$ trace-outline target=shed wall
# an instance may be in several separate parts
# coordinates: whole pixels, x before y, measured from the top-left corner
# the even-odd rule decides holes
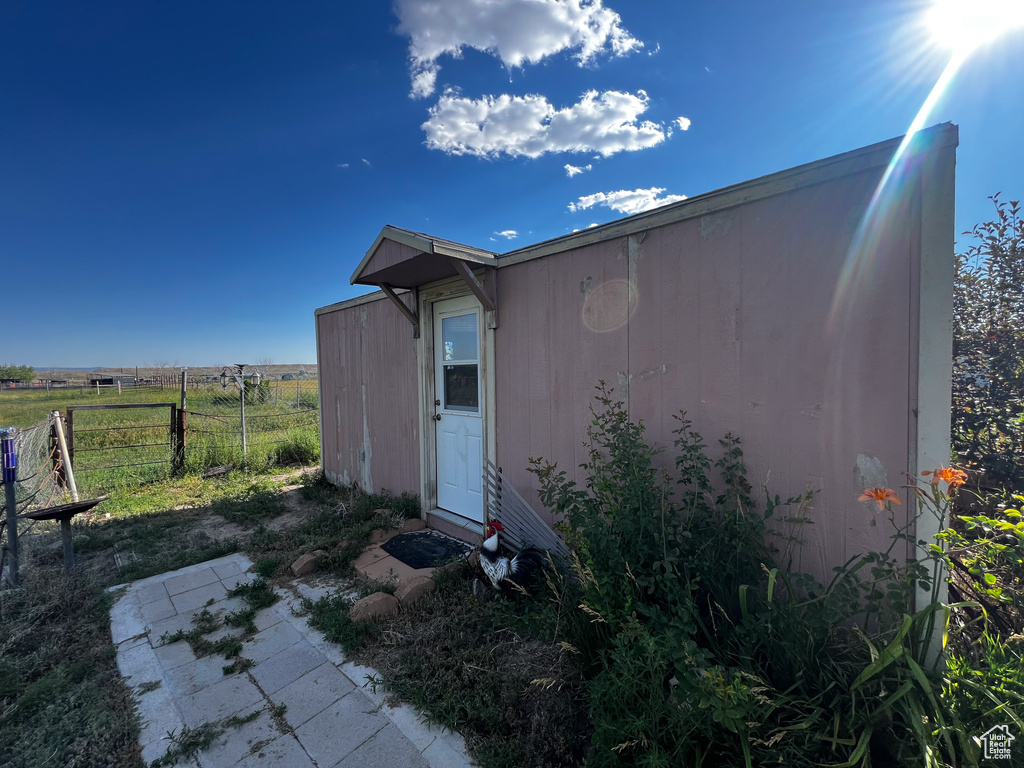
[[[396,493],[404,491],[416,492],[420,485],[416,341],[409,321],[387,300],[379,300],[316,315],[322,418],[322,464],[325,474],[332,482],[344,484],[356,483],[365,490],[376,492],[384,488]],[[403,299],[411,306],[411,293]]]
[[[864,487],[884,484],[898,489],[917,468],[912,454],[916,438],[918,272],[920,260],[920,187],[911,180],[904,195],[889,207],[872,244],[873,260],[857,290],[843,282],[842,268],[883,170],[878,168],[609,241],[503,268],[498,283],[501,324],[496,333],[497,461],[512,484],[540,511],[536,480],[527,470],[527,458],[542,456],[583,480],[578,466],[586,457],[584,438],[596,383],[603,378],[627,404],[631,417],[645,421],[649,440],[668,449],[658,460],[667,467],[673,465],[674,414],[684,409],[717,459],[718,439],[729,432],[742,438],[749,478],[756,492],[764,482],[784,498],[810,487],[817,490],[808,524],[797,531],[807,544],[796,552],[794,566],[821,576],[856,553],[887,547],[893,531],[887,520],[855,500]],[[834,292],[847,286],[838,325],[829,327]],[[906,521],[907,493],[897,521]]]

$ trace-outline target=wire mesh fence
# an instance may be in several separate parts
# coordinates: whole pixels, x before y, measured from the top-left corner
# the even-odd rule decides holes
[[[64,482],[64,466],[56,444],[56,433],[53,428],[60,416],[52,415],[43,421],[24,429],[0,428],[0,467],[2,471],[0,487],[0,585],[15,586],[19,585],[19,529],[22,525],[19,520],[37,510],[55,507],[70,500]],[[38,521],[32,520],[22,533],[28,533]]]
[[[184,465],[187,472],[226,466],[244,466],[255,468],[288,463],[314,463],[319,460],[319,436],[318,381],[306,379],[291,381],[262,381],[257,385],[247,381],[244,391],[235,383],[225,387],[215,386],[187,394]]]
[[[242,388],[229,378],[223,386],[219,376],[186,381],[184,418],[175,415],[181,412],[181,386],[150,389],[139,387],[80,392],[67,390],[9,393],[0,403],[0,427],[36,424],[54,410],[62,412],[69,421],[68,438],[73,454],[72,462],[82,494],[95,496],[167,477],[176,471],[197,472],[224,466],[262,468],[273,464],[316,463],[319,459],[318,380],[309,378],[246,381],[244,393],[246,443],[243,450],[241,409]]]
[[[53,506],[66,501],[61,461],[53,436],[53,427],[56,417],[52,416],[28,428],[16,430],[13,439],[13,452],[17,459],[16,479],[13,483],[16,513],[21,514],[27,511]],[[6,515],[6,494],[0,492],[0,510]]]

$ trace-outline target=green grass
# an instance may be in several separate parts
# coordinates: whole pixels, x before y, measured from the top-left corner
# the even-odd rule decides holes
[[[118,674],[108,617],[111,600],[101,580],[82,572],[69,579],[60,567],[25,569],[23,590],[0,593],[0,764],[28,768],[48,766],[141,766],[138,730],[129,689]]]
[[[81,495],[86,498],[165,479],[172,474],[174,453],[170,408],[82,410],[81,406],[152,403],[179,403],[179,389],[169,387],[163,390],[126,388],[119,395],[116,389],[88,390],[0,390],[0,425],[26,428],[44,421],[54,409],[65,415],[74,407],[73,430],[74,466]],[[302,381],[298,398],[290,382],[282,382],[283,391],[279,395],[275,381],[247,393],[246,408],[247,451],[243,454],[241,442],[240,395],[237,389],[222,389],[219,385],[189,390],[184,462],[181,469],[187,473],[200,473],[212,467],[227,465],[257,471],[284,464],[316,464],[319,460],[319,424],[316,381]]]
[[[237,471],[215,478],[192,476],[171,479],[145,486],[112,490],[110,499],[97,507],[95,515],[88,519],[77,519],[73,525],[76,553],[86,557],[114,550],[135,555],[135,559],[113,579],[118,582],[135,580],[229,554],[240,549],[242,543],[234,538],[215,538],[200,522],[213,512],[236,524],[248,526],[283,513],[285,508],[279,494],[284,481],[276,481],[267,476],[255,476]]]
[[[146,387],[142,388],[127,388],[119,395],[116,389],[101,389],[98,395],[94,389],[53,389],[48,393],[44,390],[0,390],[0,426],[10,426],[26,428],[45,420],[53,410],[59,410],[64,414],[69,406],[124,403],[140,403],[179,402],[179,389],[168,387],[163,390]]]

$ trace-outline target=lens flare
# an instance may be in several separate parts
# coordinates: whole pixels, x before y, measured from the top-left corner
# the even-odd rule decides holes
[[[1024,1],[1016,0],[938,0],[926,15],[926,22],[932,37],[938,44],[955,51],[969,51],[992,41],[999,36],[1020,27],[1024,27]]]
[[[969,49],[960,48],[955,52],[925,100],[884,172],[860,221],[851,243],[836,286],[828,322],[829,329],[834,331],[844,309],[850,309],[856,287],[867,280],[880,249],[880,238],[886,229],[884,225],[888,217],[896,214],[901,203],[908,200],[908,191],[902,183],[906,151],[918,131],[923,127],[935,105],[948,87],[969,54]]]

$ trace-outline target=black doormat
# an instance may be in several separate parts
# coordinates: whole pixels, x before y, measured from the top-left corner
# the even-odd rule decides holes
[[[472,548],[467,544],[434,531],[416,531],[395,536],[380,547],[389,554],[414,569],[429,568],[466,556]]]

